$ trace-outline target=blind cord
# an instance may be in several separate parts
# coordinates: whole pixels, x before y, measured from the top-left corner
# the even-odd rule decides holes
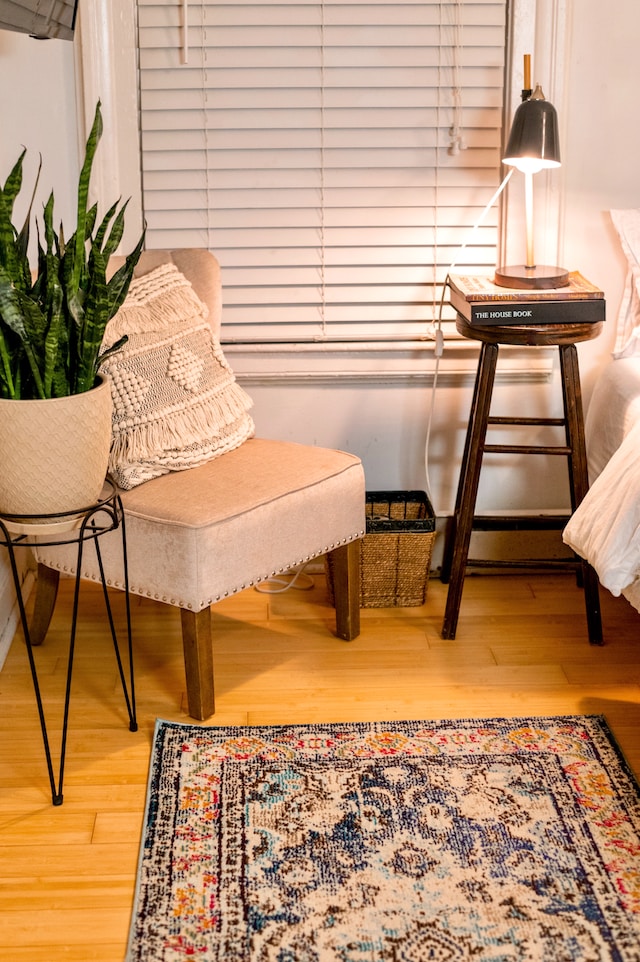
[[[203,92],[202,108],[203,120],[204,146],[205,173],[204,182],[206,201],[206,228],[207,246],[209,250],[213,250],[211,203],[211,187],[209,166],[211,145],[210,140],[209,118],[208,114],[209,104],[208,67],[208,19],[206,5],[203,0],[201,7],[202,26],[201,59],[201,80]]]
[[[467,147],[462,126],[462,90],[460,84],[460,58],[459,54],[462,44],[462,0],[455,0],[454,7],[453,71],[453,84],[452,88],[453,104],[453,116],[452,123],[449,129],[450,143],[448,150],[449,156],[455,156]]]
[[[320,296],[321,331],[324,338],[327,334],[326,312],[327,304],[326,281],[326,268],[325,193],[325,12],[324,1],[320,5],[321,22],[320,27],[320,55],[321,59],[320,66],[320,283],[321,287]]]

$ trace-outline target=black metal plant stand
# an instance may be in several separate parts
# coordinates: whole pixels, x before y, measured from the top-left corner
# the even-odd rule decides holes
[[[125,521],[123,507],[115,485],[108,479],[105,488],[96,503],[88,507],[56,514],[21,516],[0,514],[0,545],[7,546],[34,688],[46,756],[53,806],[60,806],[63,801],[63,784],[72,678],[78,612],[83,550],[86,542],[94,541],[107,613],[120,678],[128,714],[130,731],[137,731],[129,590]],[[46,720],[15,554],[15,548],[59,545],[77,544],[77,563],[68,659],[58,778],[56,782]],[[128,687],[109,598],[99,543],[100,536],[117,529],[121,532],[123,559],[129,674]]]

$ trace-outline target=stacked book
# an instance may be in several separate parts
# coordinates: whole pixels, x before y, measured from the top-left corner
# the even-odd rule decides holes
[[[578,272],[571,272],[569,284],[561,288],[538,290],[508,289],[497,285],[489,277],[470,275],[450,275],[448,279],[449,300],[453,308],[471,325],[488,326],[597,323],[605,320],[605,304],[604,293],[592,284]]]

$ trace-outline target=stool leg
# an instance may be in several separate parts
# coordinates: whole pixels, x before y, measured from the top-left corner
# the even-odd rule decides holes
[[[571,451],[569,459],[569,478],[572,512],[576,509],[588,491],[589,485],[581,391],[577,350],[575,344],[559,346],[560,362],[567,444]],[[582,584],[584,592],[589,643],[599,645],[603,643],[603,637],[599,596],[599,584],[597,574],[589,564],[582,560]]]
[[[455,638],[478,490],[482,459],[498,356],[498,344],[483,343],[481,350],[460,475],[455,509],[445,548],[446,565],[445,578],[449,583],[445,613],[441,634],[443,639]]]
[[[457,537],[457,520],[463,500],[466,488],[466,472],[470,462],[470,450],[473,434],[472,425],[475,419],[483,383],[482,370],[482,360],[480,360],[477,368],[467,430],[462,457],[454,511],[447,528],[440,575],[440,579],[443,584],[448,584],[450,580],[454,549]]]

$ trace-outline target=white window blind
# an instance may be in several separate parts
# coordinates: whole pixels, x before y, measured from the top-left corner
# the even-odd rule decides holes
[[[439,308],[442,286],[450,263],[482,272],[496,265],[498,211],[492,209],[472,237],[469,232],[499,184],[507,0],[315,0],[193,0],[177,3],[138,0],[143,197],[148,247],[203,246],[215,252],[223,268],[225,340],[243,342],[403,341],[424,337]]]

